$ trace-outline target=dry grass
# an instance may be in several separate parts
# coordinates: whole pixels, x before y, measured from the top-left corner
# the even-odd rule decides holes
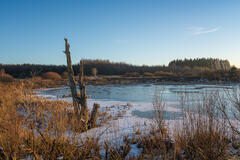
[[[183,112],[183,117],[182,124],[179,124],[180,128],[176,128],[175,133],[176,149],[176,153],[181,154],[185,157],[185,159],[207,160],[211,159],[220,160],[229,158],[228,152],[229,148],[230,136],[227,129],[226,122],[221,116],[221,115],[217,109],[218,104],[218,100],[215,94],[211,94],[203,97],[197,104],[185,102],[183,101],[182,103],[184,111]],[[190,107],[195,109],[193,111]]]
[[[112,144],[105,142],[104,145],[99,144],[99,137],[80,139],[78,135],[81,129],[74,116],[71,103],[62,101],[52,101],[36,98],[31,94],[33,85],[29,80],[25,83],[20,82],[8,83],[0,83],[0,159],[22,159],[28,157],[31,159],[56,159],[60,158],[65,159],[143,159],[190,160],[194,159],[209,160],[215,160],[230,159],[229,150],[229,144],[233,141],[227,127],[227,121],[223,120],[216,107],[220,105],[215,95],[210,95],[203,97],[202,101],[196,104],[192,104],[182,100],[183,112],[183,119],[179,125],[175,129],[173,138],[167,127],[166,121],[164,117],[164,104],[160,94],[156,91],[154,100],[155,112],[155,124],[146,132],[136,129],[133,134],[122,138],[123,142],[119,144]],[[131,156],[129,154],[132,148],[135,144],[140,151],[139,155]],[[99,115],[101,121],[108,121],[110,115],[106,112]],[[104,155],[100,154],[100,150],[105,150]],[[189,109],[195,107],[194,111]]]
[[[121,145],[120,146],[114,145],[109,144],[105,142],[104,146],[105,152],[104,159],[115,160],[123,160],[127,158],[127,156],[131,149],[129,139],[128,141],[127,137],[124,137],[124,143]]]
[[[26,87],[34,89],[48,88],[52,88],[61,86],[65,86],[69,83],[65,80],[53,80],[47,79],[49,80],[43,79],[40,77],[33,77],[32,79],[26,80],[26,79],[21,81],[23,81],[26,85],[24,86]]]
[[[0,145],[1,149],[0,159],[21,159],[27,156],[37,159],[56,159],[62,156],[66,159],[99,159],[99,147],[97,139],[87,139],[81,142],[77,137],[77,134],[81,127],[76,122],[71,110],[68,108],[72,105],[68,102],[56,101],[47,101],[43,99],[37,99],[31,96],[31,90],[26,89],[25,84],[20,83],[14,85],[0,84],[0,105]]]
[[[191,103],[187,100],[182,101],[183,108],[182,113],[184,118],[178,123],[173,132],[173,135],[168,131],[164,116],[164,105],[161,99],[161,94],[156,90],[154,101],[155,115],[155,124],[151,128],[147,134],[136,133],[127,138],[130,140],[130,144],[136,144],[139,149],[141,149],[141,153],[134,159],[151,159],[182,160],[217,160],[234,159],[233,157],[239,158],[239,156],[231,154],[231,149],[235,148],[235,150],[239,148],[238,145],[240,143],[234,143],[237,139],[233,139],[232,135],[227,124],[227,120],[222,117],[223,115],[216,108],[220,105],[216,95],[215,94],[203,96],[198,103]],[[129,144],[125,143],[127,144],[121,148],[127,147]],[[195,110],[190,110],[190,108],[195,108]],[[232,144],[236,145],[232,148]]]

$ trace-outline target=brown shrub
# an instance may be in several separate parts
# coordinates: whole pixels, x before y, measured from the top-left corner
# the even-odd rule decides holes
[[[3,73],[0,75],[0,81],[5,82],[13,82],[14,81],[14,77],[9,74]]]
[[[152,77],[153,75],[153,73],[148,72],[144,72],[143,75],[147,77]]]
[[[179,137],[177,139],[181,149],[184,150],[184,153],[187,158],[192,159],[214,159],[218,160],[219,159],[223,159],[227,158],[227,154],[228,142],[226,138],[221,134],[217,131],[213,131],[211,132],[206,130],[204,131],[198,131],[196,130],[192,132],[194,133],[186,133],[190,135],[183,135]]]
[[[68,72],[63,72],[61,75],[62,79],[68,79]]]
[[[58,80],[61,80],[62,78],[58,73],[54,72],[45,72],[47,73],[43,73],[41,77],[44,79]]]
[[[197,102],[196,104],[192,104],[188,102],[182,102],[182,105],[185,106],[187,111],[183,111],[183,119],[180,125],[178,126],[182,126],[181,129],[177,128],[175,133],[177,133],[175,139],[178,150],[177,152],[184,151],[184,156],[188,159],[204,160],[213,159],[218,160],[227,159],[228,155],[227,153],[229,148],[229,137],[227,134],[226,120],[221,118],[217,111],[217,107],[219,104],[215,94],[210,94],[202,97],[202,102]],[[189,106],[196,109],[192,111]]]

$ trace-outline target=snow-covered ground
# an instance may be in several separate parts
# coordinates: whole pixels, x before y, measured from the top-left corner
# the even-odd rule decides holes
[[[100,112],[106,112],[114,117],[115,117],[101,126],[87,131],[87,132],[82,133],[82,137],[89,137],[93,136],[94,137],[101,136],[100,141],[112,141],[121,139],[124,135],[128,135],[134,133],[138,130],[144,132],[149,129],[150,125],[154,125],[154,119],[151,117],[147,118],[143,116],[134,114],[137,111],[144,113],[153,112],[153,104],[150,102],[132,102],[116,101],[112,101],[92,99],[88,99],[88,107],[90,111],[92,108],[94,103],[100,104]],[[172,106],[178,103],[172,102],[165,102],[164,111],[174,113],[181,113],[181,109]],[[39,96],[50,99],[57,99],[57,96],[48,95],[44,95],[37,92],[37,96]],[[173,126],[175,120],[167,120],[168,126]],[[61,98],[62,100],[71,101],[71,98]]]
[[[86,132],[80,134],[78,138],[83,139],[89,137],[99,138],[99,142],[103,144],[103,142],[109,142],[109,144],[120,145],[122,144],[125,135],[130,135],[135,134],[138,130],[143,134],[148,132],[151,126],[154,125],[154,118],[148,115],[152,114],[154,110],[152,102],[142,102],[120,101],[106,100],[92,99],[88,99],[88,106],[89,110],[92,110],[93,104],[96,103],[100,104],[100,112],[106,112],[113,117],[113,118],[108,121],[100,126],[96,128],[91,129]],[[176,102],[164,102],[165,104],[164,110],[166,113],[177,114],[175,115],[181,114],[181,109],[177,107],[180,104]],[[170,132],[177,127],[181,128],[182,123],[181,116],[177,116],[174,118],[167,118],[166,121],[167,126]],[[52,100],[59,99],[68,101],[72,101],[70,97],[66,98],[60,98],[56,96],[51,95],[41,94],[41,92],[35,92],[38,94],[35,96],[41,96],[48,99],[54,99]],[[141,152],[141,148],[137,148],[136,144],[131,144],[131,149],[129,155],[137,155]]]

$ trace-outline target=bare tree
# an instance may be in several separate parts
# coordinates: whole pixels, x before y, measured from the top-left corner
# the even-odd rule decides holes
[[[77,118],[82,126],[83,131],[85,131],[89,128],[94,127],[96,126],[96,122],[100,106],[98,104],[94,104],[90,119],[90,122],[89,119],[89,111],[87,103],[86,87],[84,79],[84,70],[83,65],[84,67],[84,61],[80,61],[80,67],[79,82],[79,86],[80,92],[78,96],[76,85],[76,82],[74,76],[74,72],[72,66],[71,57],[69,47],[70,49],[70,46],[66,38],[65,39],[65,49],[64,53],[66,54],[67,60],[67,64],[68,76],[70,84],[71,91],[73,102],[75,114]]]
[[[84,130],[87,130],[88,126],[89,115],[89,111],[87,103],[86,86],[85,87],[84,76],[84,68],[83,70],[84,61],[81,60],[80,62],[80,66],[79,83],[80,93],[79,98],[80,98],[81,114],[81,120],[83,124],[84,128]]]
[[[77,94],[76,81],[75,83],[74,72],[72,66],[72,64],[70,52],[70,46],[68,42],[67,38],[63,39],[65,40],[65,49],[64,53],[66,54],[67,62],[67,67],[68,75],[71,91],[72,97],[74,108],[75,113],[78,119],[81,117],[79,117],[80,115],[79,116],[80,106],[80,100]]]

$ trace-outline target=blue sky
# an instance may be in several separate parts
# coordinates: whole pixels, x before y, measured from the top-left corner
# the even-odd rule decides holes
[[[233,64],[240,67],[240,0],[14,0],[0,0],[0,63],[7,64],[31,63],[44,64],[65,64],[64,45],[64,37],[68,38],[70,42],[73,63],[77,63],[81,58],[96,59],[107,59],[117,62],[124,62],[141,65],[143,64],[152,65],[165,64],[174,59],[204,57],[210,57],[227,59]]]

